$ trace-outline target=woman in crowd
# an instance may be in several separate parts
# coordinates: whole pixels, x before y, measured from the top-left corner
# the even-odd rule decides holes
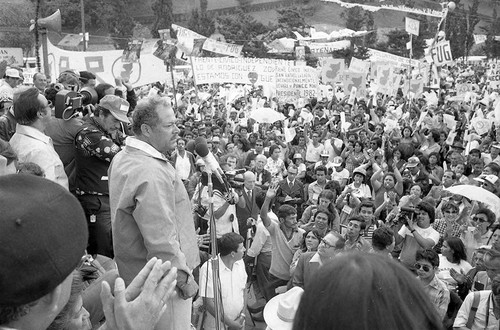
[[[319,195],[317,204],[311,205],[306,208],[303,213],[300,222],[303,226],[313,221],[314,216],[319,207],[326,207],[329,212],[333,214],[334,218],[338,218],[338,213],[335,207],[335,193],[329,189],[325,189]],[[334,223],[336,222],[334,219]]]
[[[283,179],[284,173],[286,172],[285,169],[285,165],[283,161],[280,157],[281,151],[280,147],[277,145],[272,145],[269,149],[269,155],[265,169],[269,171],[271,174],[272,178],[276,178],[279,180]]]
[[[335,257],[332,262],[321,267],[316,273],[310,285],[306,287],[294,319],[293,330],[343,330],[347,329],[366,330],[435,330],[442,329],[442,324],[436,311],[425,292],[415,277],[402,266],[386,257],[373,254],[348,253]]]
[[[335,217],[329,210],[326,206],[318,206],[317,210],[316,210],[314,215],[310,221],[306,224],[302,225],[301,228],[305,230],[309,230],[314,229],[319,231],[323,236],[327,233],[333,229],[338,232],[340,229],[340,219],[337,212],[335,210]]]
[[[304,239],[302,243],[300,248],[296,251],[292,259],[290,266],[290,273],[292,278],[299,259],[301,255],[305,252],[311,252],[316,251],[321,241],[324,236],[316,229],[305,231],[304,235]]]
[[[458,283],[454,276],[456,274],[466,274],[473,268],[468,261],[467,263],[467,257],[465,247],[462,241],[456,237],[449,237],[444,240],[439,257],[439,271],[437,274],[438,278],[444,282],[448,287],[449,290],[455,290]]]
[[[402,158],[406,160],[414,154],[415,148],[418,144],[418,140],[417,139],[413,134],[412,128],[409,126],[405,126],[402,131],[402,137],[400,140],[398,148],[399,148],[402,154]],[[412,111],[410,111],[411,115]]]
[[[354,174],[353,170],[362,165],[365,160],[367,160],[367,155],[363,151],[363,144],[359,141],[355,141],[352,148],[347,142],[346,144],[348,147],[343,150],[341,154],[341,158],[345,159],[346,167],[349,171],[349,172]]]

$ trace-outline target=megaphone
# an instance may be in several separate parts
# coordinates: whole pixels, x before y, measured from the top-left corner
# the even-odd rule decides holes
[[[59,8],[56,12],[49,16],[44,18],[38,19],[38,27],[41,28],[47,29],[49,31],[61,32],[62,25],[61,20],[61,14]],[[32,20],[31,21],[30,31],[32,31],[35,27],[35,22],[36,21]]]

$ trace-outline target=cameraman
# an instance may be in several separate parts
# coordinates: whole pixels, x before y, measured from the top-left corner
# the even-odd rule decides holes
[[[113,252],[111,228],[111,218],[109,204],[108,169],[113,158],[121,149],[123,139],[121,133],[122,125],[130,123],[127,116],[129,108],[129,103],[120,97],[112,95],[107,95],[100,100],[93,114],[86,116],[83,124],[75,139],[76,153],[76,194],[86,214],[89,228],[89,239],[88,254],[99,254],[113,258]]]
[[[400,220],[392,224],[393,229],[395,234],[396,244],[402,243],[401,252],[399,258],[402,263],[411,270],[415,271],[414,265],[416,252],[423,249],[432,249],[438,242],[440,237],[438,232],[431,227],[431,225],[435,219],[435,210],[433,206],[426,202],[420,202],[410,216],[405,216],[402,220],[401,213],[395,218]],[[404,219],[406,219],[406,224]]]
[[[75,189],[76,168],[75,165],[75,152],[74,143],[76,135],[81,128],[82,122],[81,118],[73,117],[68,120],[57,118],[53,115],[47,125],[44,133],[52,139],[55,150],[63,163],[66,174],[68,178],[70,191],[74,193]],[[53,104],[55,104],[56,94],[62,90],[70,90],[76,92],[80,90],[81,86],[78,73],[68,70],[61,73],[58,78],[57,83],[52,85],[45,89],[45,97]]]

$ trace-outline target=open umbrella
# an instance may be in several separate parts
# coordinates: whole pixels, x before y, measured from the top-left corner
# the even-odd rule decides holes
[[[498,215],[500,212],[500,198],[491,192],[483,188],[478,186],[466,185],[458,185],[454,186],[444,189],[454,194],[460,195],[472,200],[478,201],[491,206],[492,210]]]
[[[271,124],[277,121],[283,120],[286,118],[283,114],[276,111],[271,108],[261,108],[254,110],[251,112],[249,117],[253,119],[257,122],[260,123],[266,123]]]

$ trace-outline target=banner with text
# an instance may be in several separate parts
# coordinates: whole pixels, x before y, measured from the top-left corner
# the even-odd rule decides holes
[[[328,42],[324,43],[307,41],[303,40],[300,40],[300,45],[309,47],[311,53],[317,56],[331,56],[330,53],[337,50],[349,48],[351,46],[351,42],[349,40],[345,40],[333,42]]]
[[[63,50],[53,45],[48,41],[48,58],[51,80],[55,81],[61,72],[71,69],[78,71],[89,71],[94,73],[97,77],[97,83],[105,82],[115,85],[115,78],[123,78],[128,80],[135,86],[139,86],[159,81],[164,81],[167,75],[164,61],[158,58],[151,53],[141,55],[136,62],[122,62],[123,50],[99,51],[80,52]]]
[[[440,66],[444,65],[453,61],[453,59],[451,51],[450,43],[449,41],[445,41],[437,44],[431,49],[431,54],[433,61],[434,62],[436,66]]]

